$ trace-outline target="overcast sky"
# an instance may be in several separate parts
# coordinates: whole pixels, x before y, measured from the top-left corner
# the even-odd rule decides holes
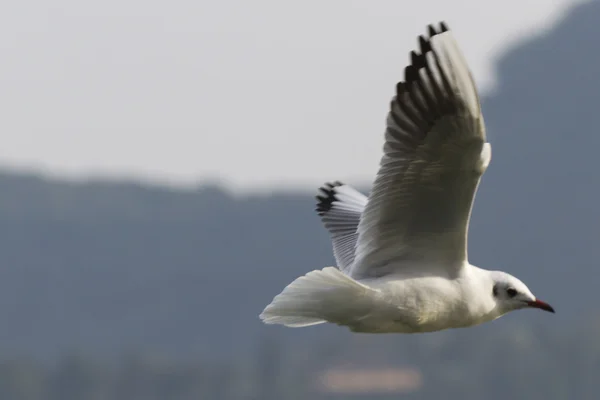
[[[314,0],[291,1],[273,0],[182,0],[169,2],[154,0],[106,0],[88,3],[78,0],[23,0],[3,3],[0,9],[0,136],[0,165],[39,170],[70,177],[100,176],[131,177],[181,184],[195,184],[215,179],[238,191],[279,186],[312,188],[326,180],[341,179],[357,184],[369,183],[377,171],[388,104],[418,35],[424,33],[426,24],[445,19],[454,31],[482,92],[492,90],[494,82],[493,60],[522,35],[540,34],[578,0],[506,0],[502,1]]]

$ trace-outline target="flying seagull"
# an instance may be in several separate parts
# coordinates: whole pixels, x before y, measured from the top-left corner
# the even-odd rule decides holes
[[[550,305],[536,298],[524,283],[506,272],[485,270],[470,264],[467,255],[467,233],[472,204],[480,179],[491,161],[491,145],[486,142],[485,127],[477,91],[469,69],[447,25],[443,21],[438,27],[428,26],[428,36],[418,36],[419,50],[410,52],[410,64],[405,69],[403,82],[398,83],[388,113],[384,148],[379,170],[368,198],[351,187],[337,181],[319,188],[317,211],[330,234],[338,267],[328,267],[310,272],[296,279],[274,298],[259,316],[264,323],[303,327],[327,322],[347,327],[353,332],[376,333],[415,333],[467,327],[496,319],[513,310],[532,308],[555,312]]]

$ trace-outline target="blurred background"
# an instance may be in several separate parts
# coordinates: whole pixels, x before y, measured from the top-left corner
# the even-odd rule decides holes
[[[567,0],[445,1],[307,1],[107,0],[100,2],[23,0],[0,5],[0,400],[136,400],[441,399],[596,399],[600,388],[600,344],[598,166],[600,98],[600,2]],[[342,180],[368,193],[380,160],[387,107],[418,37],[427,24],[445,20],[454,31],[480,89],[493,158],[476,198],[469,238],[471,263],[514,273],[557,309],[556,315],[523,310],[479,327],[419,335],[360,335],[332,325],[295,329],[262,325],[257,315],[283,287],[302,274],[334,263],[328,235],[313,210],[315,189],[327,180]]]

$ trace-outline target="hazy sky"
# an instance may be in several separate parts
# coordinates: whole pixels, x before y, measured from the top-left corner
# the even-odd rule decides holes
[[[0,164],[47,171],[65,176],[125,176],[187,184],[216,179],[238,189],[272,187],[277,185],[314,187],[329,179],[342,179],[356,184],[370,182],[378,168],[388,104],[413,47],[428,23],[446,20],[453,30],[483,92],[492,88],[494,80],[493,60],[519,36],[541,33],[577,0],[432,1],[384,0],[307,0],[297,1],[263,0],[208,1],[108,0],[87,3],[79,0],[24,0],[4,3],[0,8],[0,110]]]

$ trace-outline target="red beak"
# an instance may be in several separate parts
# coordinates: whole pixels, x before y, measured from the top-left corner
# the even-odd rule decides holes
[[[554,309],[548,304],[542,301],[535,299],[537,300],[533,301],[527,302],[528,306],[533,308],[537,308],[546,311],[550,312],[555,313]]]

